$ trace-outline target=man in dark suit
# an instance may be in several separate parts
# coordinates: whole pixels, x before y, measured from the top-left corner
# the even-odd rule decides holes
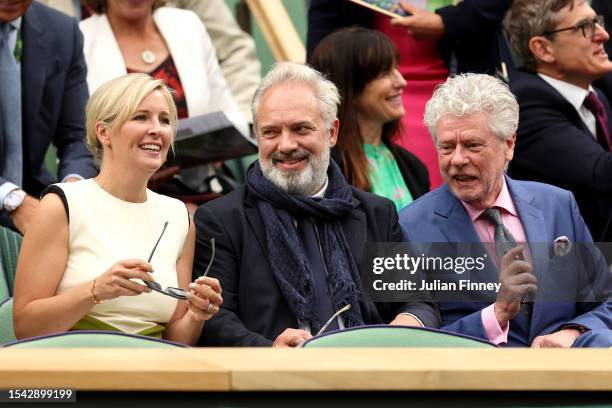
[[[580,210],[595,241],[612,241],[612,127],[610,106],[604,94],[592,86],[593,82],[612,71],[612,63],[604,49],[609,36],[595,12],[585,0],[548,0],[544,1],[516,0],[509,12],[505,23],[510,42],[522,62],[523,70],[511,74],[511,90],[517,97],[520,107],[520,119],[514,160],[510,163],[509,174],[515,178],[545,182],[573,191]]]
[[[560,262],[548,264],[549,248],[553,241],[592,243],[591,238],[570,192],[542,183],[515,181],[503,174],[513,156],[518,118],[518,104],[506,85],[492,77],[480,74],[464,74],[450,79],[435,92],[426,109],[425,121],[436,143],[440,169],[446,184],[417,200],[400,212],[400,224],[407,241],[422,243],[474,243],[475,255],[485,254],[485,269],[461,278],[490,282],[500,282],[499,289],[473,297],[471,293],[457,293],[463,301],[440,302],[442,329],[486,339],[498,344],[539,347],[612,346],[612,303],[585,302],[595,287],[600,301],[610,293],[609,273],[601,255],[587,246],[589,272],[593,272],[580,295],[576,295],[579,282],[585,282],[572,270],[549,277],[551,268]],[[534,305],[522,304],[528,293],[536,293]],[[492,243],[488,252],[480,243]],[[453,279],[457,276],[451,272],[449,276]],[[559,261],[566,264],[568,258]]]
[[[84,111],[88,96],[82,38],[76,21],[52,9],[30,0],[0,2],[0,109],[0,202],[2,206],[1,222],[24,233],[36,208],[39,195],[45,187],[57,181],[45,166],[44,159],[48,148],[52,142],[57,149],[59,161],[58,174],[60,180],[67,181],[94,176],[97,171],[91,155],[85,146]]]
[[[402,241],[394,205],[389,200],[360,191],[348,185],[336,164],[330,160],[330,149],[335,145],[339,124],[336,116],[339,97],[336,87],[311,67],[285,62],[274,67],[263,80],[254,97],[252,110],[255,130],[259,141],[259,159],[248,169],[246,185],[226,196],[201,206],[194,216],[197,232],[194,275],[198,275],[211,256],[210,239],[215,238],[216,252],[211,274],[222,283],[224,302],[218,315],[207,323],[200,344],[224,346],[263,346],[294,347],[314,335],[334,313],[349,303],[351,308],[331,323],[334,329],[372,323],[389,323],[434,326],[439,324],[439,313],[422,292],[416,292],[412,301],[402,304],[376,304],[366,298],[360,283],[361,257],[366,241]]]

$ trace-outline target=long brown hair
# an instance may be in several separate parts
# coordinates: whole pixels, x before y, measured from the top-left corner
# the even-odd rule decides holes
[[[340,122],[340,128],[338,138],[338,146],[343,164],[343,171],[349,183],[365,191],[370,191],[368,162],[363,147],[363,138],[358,124],[357,115],[353,109],[355,101],[364,90],[368,83],[387,73],[399,63],[399,54],[397,49],[390,39],[380,32],[360,27],[351,27],[339,30],[325,37],[316,47],[310,61],[311,65],[325,75],[337,86],[341,96],[341,101],[338,111],[338,118]],[[386,123],[383,127],[382,139],[385,144],[389,144],[400,128],[400,120]]]

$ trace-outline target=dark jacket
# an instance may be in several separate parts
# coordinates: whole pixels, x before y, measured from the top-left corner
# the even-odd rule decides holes
[[[511,74],[511,89],[518,99],[520,110],[520,119],[514,157],[509,166],[509,173],[513,178],[548,183],[572,191],[576,198],[581,213],[595,241],[608,240],[612,238],[612,154],[599,145],[582,120],[574,107],[559,93],[538,75],[517,70]],[[599,95],[606,108],[608,118],[612,118],[612,112],[605,96],[599,91]]]
[[[98,172],[92,157],[85,144],[85,105],[88,99],[88,91],[86,81],[86,68],[83,52],[83,39],[76,20],[35,1],[26,12],[22,21],[23,29],[23,52],[21,68],[23,102],[22,106],[24,167],[23,176],[23,189],[31,195],[38,196],[45,187],[70,174],[77,174],[87,178],[95,176]],[[58,179],[48,171],[44,162],[46,153],[51,143],[56,147],[59,160]]]
[[[245,185],[228,195],[205,204],[197,210],[194,220],[197,229],[194,276],[201,274],[210,256],[210,238],[216,238],[216,256],[210,275],[220,280],[223,291],[224,302],[218,314],[207,322],[200,341],[200,345],[229,346],[271,346],[276,337],[288,328],[297,328],[297,322],[277,283],[268,262],[264,224],[256,205],[256,199]],[[389,200],[352,188],[354,197],[361,204],[351,213],[340,221],[353,257],[361,272],[361,259],[365,242],[403,242],[395,206]],[[418,316],[426,325],[435,327],[439,326],[439,316],[436,306],[426,302],[427,297],[416,291],[413,303],[373,303],[362,294],[360,305],[364,324],[388,323],[399,313],[405,311]]]

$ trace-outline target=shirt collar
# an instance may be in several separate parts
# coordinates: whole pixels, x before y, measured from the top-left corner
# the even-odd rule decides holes
[[[497,207],[504,210],[509,213],[516,217],[518,214],[515,206],[511,196],[508,189],[505,177],[503,177],[503,181],[502,188],[497,198],[492,207]],[[479,209],[465,202],[461,201],[467,212],[472,222],[473,222],[487,209]]]
[[[321,190],[320,190],[311,197],[315,198],[320,198],[324,197],[324,195],[328,186],[328,178],[326,178],[325,182]]]
[[[16,31],[20,29],[22,21],[23,16],[21,16],[16,19],[2,24],[6,24],[10,27],[11,31],[9,33],[13,31],[13,30]]]
[[[544,74],[538,73],[539,76],[555,89],[578,110],[582,108],[584,101],[588,94],[593,90],[592,86],[587,90],[577,86],[551,77]]]

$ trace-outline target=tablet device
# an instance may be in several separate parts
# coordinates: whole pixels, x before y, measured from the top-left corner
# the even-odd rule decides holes
[[[400,6],[400,0],[349,0],[352,2],[384,14],[391,17],[404,17],[410,15]],[[425,9],[427,6],[427,0],[405,0],[409,3],[418,8]]]

